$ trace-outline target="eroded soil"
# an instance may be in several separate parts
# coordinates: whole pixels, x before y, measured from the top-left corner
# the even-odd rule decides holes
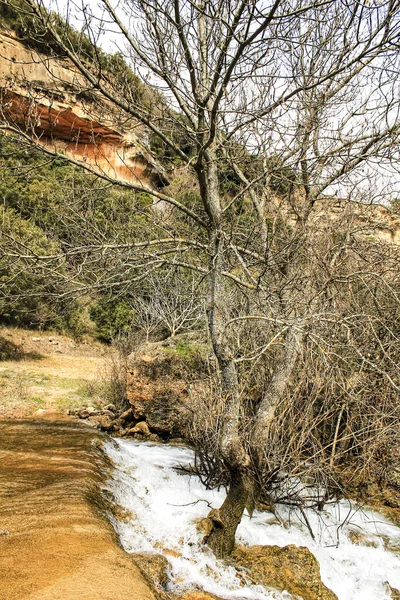
[[[0,600],[156,600],[130,557],[119,546],[114,532],[104,516],[104,507],[100,500],[99,485],[107,473],[107,463],[99,448],[102,436],[99,432],[68,420],[53,422],[14,420],[2,420],[0,424]]]

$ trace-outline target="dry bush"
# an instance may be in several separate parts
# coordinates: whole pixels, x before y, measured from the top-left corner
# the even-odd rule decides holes
[[[105,402],[114,404],[117,408],[121,410],[127,406],[127,377],[129,365],[129,356],[134,352],[138,350],[144,341],[144,337],[139,334],[121,334],[112,340],[110,352],[106,355],[105,362],[104,371],[102,375],[102,389],[101,394],[102,398]]]
[[[398,250],[392,246],[359,240],[345,248],[331,273],[326,274],[326,258],[331,259],[337,248],[331,234],[329,245],[324,237],[313,249],[314,261],[308,267],[307,278],[313,281],[316,287],[324,290],[307,315],[306,329],[298,359],[289,384],[275,411],[274,421],[263,454],[262,465],[253,460],[253,476],[261,499],[301,506],[308,505],[321,507],[329,497],[345,495],[364,497],[373,486],[377,489],[391,488],[396,493],[400,488],[400,408],[399,404],[400,356],[400,282]],[[282,348],[279,336],[281,326],[269,321],[243,320],[235,323],[231,330],[231,346],[235,348],[241,384],[240,435],[252,459],[258,449],[253,447],[252,433],[260,399],[267,388]],[[213,372],[207,382],[192,389],[192,440],[197,452],[196,465],[205,485],[212,486],[229,483],[229,475],[218,448],[225,402],[219,391],[221,387],[217,374]],[[232,319],[241,312],[240,301],[231,289],[232,299],[227,305]]]

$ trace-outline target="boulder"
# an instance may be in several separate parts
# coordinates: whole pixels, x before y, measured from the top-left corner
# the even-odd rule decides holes
[[[119,418],[122,424],[123,423],[133,421],[133,416],[131,408],[130,408],[120,414]]]
[[[188,406],[188,390],[185,382],[174,373],[171,363],[171,356],[160,354],[153,358],[146,355],[136,357],[134,366],[129,370],[127,386],[127,398],[130,404],[134,420],[145,420],[152,431],[162,435],[168,435],[186,437],[188,421],[191,412]]]
[[[281,591],[285,590],[297,598],[304,600],[337,600],[337,596],[322,583],[320,575],[320,569],[318,561],[306,547],[298,547],[293,545],[283,547],[271,546],[236,547],[232,555],[236,567],[243,568],[257,584],[275,588]]]
[[[100,416],[101,415],[110,417],[112,419],[116,418],[115,417],[115,413],[109,410],[103,409],[99,411]]]
[[[164,588],[168,582],[168,576],[169,564],[167,559],[163,555],[154,553],[134,553],[132,556],[134,562],[145,576],[150,579],[152,583],[155,583],[157,587]]]
[[[113,420],[107,415],[95,415],[90,417],[90,422],[92,423],[101,429],[105,431],[109,431],[113,429]]]
[[[193,410],[191,406],[194,390],[208,390],[209,385],[210,369],[214,368],[209,360],[209,349],[208,342],[190,334],[181,334],[160,342],[148,343],[129,357],[129,367],[127,377],[127,387],[126,396],[131,408],[133,420],[138,421],[145,420],[151,431],[158,434],[162,437],[188,439],[191,432],[190,424],[193,420]]]
[[[80,419],[87,419],[90,415],[90,414],[86,408],[83,408],[78,410],[77,415]]]

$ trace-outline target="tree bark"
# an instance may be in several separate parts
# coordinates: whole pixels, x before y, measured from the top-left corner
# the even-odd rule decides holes
[[[268,388],[262,398],[255,420],[254,428],[252,434],[251,443],[256,464],[260,467],[263,461],[263,456],[270,432],[275,416],[276,409],[286,390],[290,380],[300,349],[300,345],[303,338],[303,323],[299,321],[297,324],[297,332],[293,325],[288,331],[285,338],[285,345],[282,357],[276,366]]]
[[[241,521],[243,513],[252,492],[252,482],[246,470],[231,470],[231,481],[228,493],[222,505],[219,509],[213,509],[208,516],[212,523],[211,531],[205,541],[217,557],[221,558],[230,554],[234,549],[236,529]]]
[[[225,237],[220,229],[221,221],[221,212],[217,164],[218,159],[213,151],[209,150],[203,162],[198,164],[198,173],[202,198],[210,220],[210,245],[207,306],[208,327],[213,348],[221,375],[224,404],[220,434],[219,449],[223,460],[230,473],[231,480],[228,494],[220,509],[213,509],[208,516],[212,524],[211,531],[206,541],[217,557],[221,557],[231,553],[234,547],[236,529],[241,520],[250,492],[250,479],[247,473],[250,459],[239,436],[240,397],[237,370],[232,351],[225,333],[224,310],[224,279],[223,270],[226,247]]]

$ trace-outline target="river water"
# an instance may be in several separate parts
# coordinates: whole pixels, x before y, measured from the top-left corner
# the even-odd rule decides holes
[[[224,491],[206,490],[197,477],[182,474],[173,467],[189,465],[193,462],[193,453],[189,448],[116,439],[105,444],[105,450],[115,467],[113,477],[106,487],[123,511],[123,517],[111,519],[126,552],[155,552],[164,554],[170,563],[170,590],[176,592],[191,588],[199,588],[226,599],[264,600],[268,599],[285,600],[291,596],[254,585],[243,585],[243,577],[238,577],[235,569],[225,562],[215,559],[214,555],[201,544],[201,537],[196,528],[196,522],[207,515],[211,507],[220,507],[224,497]],[[267,512],[255,512],[251,519],[245,514],[237,532],[237,543],[244,545],[288,545],[307,546],[320,563],[322,581],[342,600],[390,600],[387,583],[400,590],[400,529],[376,513],[344,501],[327,506],[322,513],[307,510],[307,517],[315,535],[314,541],[301,518],[284,507],[278,507],[277,516]],[[352,543],[356,533],[359,543]]]

